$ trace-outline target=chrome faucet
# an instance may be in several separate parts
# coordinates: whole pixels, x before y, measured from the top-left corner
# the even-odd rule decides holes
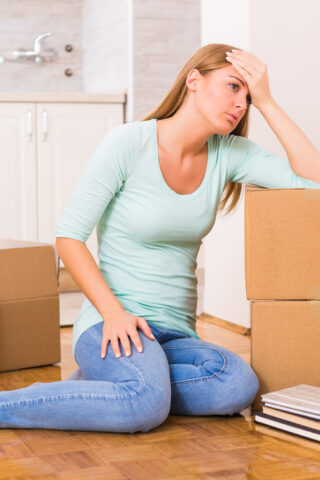
[[[47,32],[35,38],[34,43],[34,47],[33,51],[27,51],[23,49],[16,50],[12,52],[13,61],[28,60],[34,61],[36,63],[41,63],[44,61],[50,61],[54,60],[57,56],[57,52],[53,49],[43,49],[43,40],[48,37],[52,35],[52,32]],[[10,60],[8,59],[4,59],[5,61]]]

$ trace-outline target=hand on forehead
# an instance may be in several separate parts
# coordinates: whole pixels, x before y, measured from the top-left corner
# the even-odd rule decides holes
[[[251,53],[241,50],[232,49],[231,52],[226,52],[226,60],[231,63],[231,67],[237,70],[238,75],[242,76],[241,80],[246,82],[246,85],[250,92],[253,104],[257,107],[267,101],[271,98],[267,68],[266,64]]]
[[[224,68],[224,71],[227,72],[228,75],[233,75],[239,79],[240,80],[241,80],[244,85],[242,86],[248,87],[247,83],[245,79],[241,73],[232,65],[229,66]]]

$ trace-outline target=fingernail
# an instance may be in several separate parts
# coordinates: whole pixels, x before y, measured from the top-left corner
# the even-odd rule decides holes
[[[152,334],[151,333],[151,338],[155,339],[154,335]]]
[[[131,352],[127,351],[126,352],[126,356],[129,356],[129,353]]]
[[[118,358],[122,355],[119,353],[117,353],[116,356]]]
[[[138,351],[141,352],[142,352],[142,347],[138,347]]]

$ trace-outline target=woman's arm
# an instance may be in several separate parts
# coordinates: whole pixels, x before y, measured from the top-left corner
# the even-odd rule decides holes
[[[285,188],[289,189],[294,188],[305,188],[320,189],[320,182],[318,183],[298,175],[292,169],[289,160],[284,156],[282,157],[266,150],[251,140],[245,137],[233,135],[220,135],[218,138],[219,142],[220,160],[223,162],[226,173],[226,182],[248,183],[267,188]]]
[[[69,199],[64,208],[56,229],[56,237],[64,237],[76,239],[86,243],[110,202],[125,182],[131,170],[139,145],[139,134],[137,122],[133,122],[118,125],[105,134],[95,148],[88,162],[74,186]]]
[[[58,237],[56,240],[56,249],[60,257],[63,261],[69,272],[79,286],[81,290],[105,320],[112,317],[117,311],[124,311],[123,307],[117,298],[110,289],[102,275],[91,253],[84,242],[75,239]]]
[[[301,177],[305,177],[315,182],[320,183],[320,156],[318,152],[302,131],[279,106],[273,98],[270,92],[267,68],[266,64],[249,52],[233,49],[232,52],[227,52],[227,56],[226,60],[231,62],[234,67],[242,74],[248,85],[248,89],[254,105],[262,114],[271,128],[279,139],[286,152],[293,172]]]
[[[279,139],[285,150],[292,169],[298,175],[309,179],[320,184],[320,155],[316,149],[303,132],[289,117],[279,106],[271,96],[270,99],[257,107],[266,120],[270,127]]]

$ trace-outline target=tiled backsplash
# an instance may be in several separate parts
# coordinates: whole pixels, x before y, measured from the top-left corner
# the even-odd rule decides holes
[[[57,59],[51,62],[37,64],[32,61],[30,63],[6,62],[0,64],[0,90],[7,91],[83,91],[82,44],[82,0],[76,0],[29,0],[23,1],[14,0],[10,1],[0,2],[0,15],[2,26],[0,34],[0,57],[12,57],[12,51],[20,49],[33,50],[34,39],[43,33],[52,32],[52,35],[43,41],[43,47],[47,49],[55,49],[58,54]],[[65,44],[70,44],[74,47],[70,53],[65,50]],[[73,72],[73,76],[66,76],[64,72],[69,67]]]
[[[200,0],[116,0],[25,0],[0,1],[0,16],[3,26],[0,33],[0,56],[12,58],[12,51],[18,49],[33,50],[34,39],[43,33],[52,32],[52,36],[43,40],[44,48],[55,49],[58,55],[55,61],[37,64],[32,61],[27,63],[9,62],[0,63],[0,91],[29,91],[102,93],[116,91],[128,91],[130,107],[125,120],[140,120],[158,105],[166,95],[179,72],[187,60],[201,45],[201,4]],[[71,44],[73,48],[70,53],[65,50],[66,44]],[[71,76],[64,75],[67,68],[73,72]]]

